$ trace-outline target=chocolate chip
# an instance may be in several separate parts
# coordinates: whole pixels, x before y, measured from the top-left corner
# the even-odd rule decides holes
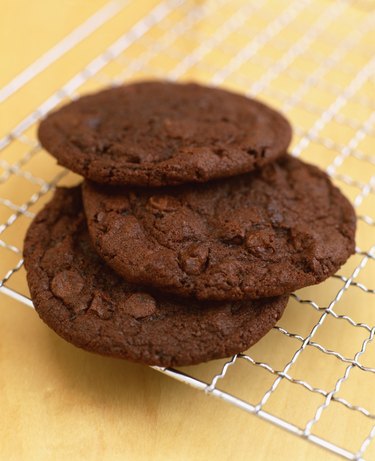
[[[104,320],[108,320],[112,317],[114,308],[111,303],[109,297],[100,292],[96,292],[89,307],[89,311],[94,311],[98,317]]]
[[[149,204],[154,208],[160,211],[173,211],[177,209],[178,207],[178,202],[174,199],[171,197],[164,195],[154,195],[149,198]]]
[[[268,229],[264,229],[260,230],[254,231],[247,236],[245,245],[249,252],[257,256],[264,256],[274,252],[274,241],[275,237],[273,231]]]
[[[246,234],[245,229],[235,222],[229,222],[224,225],[220,235],[224,242],[237,245],[241,245],[243,242]]]
[[[138,319],[150,316],[156,312],[156,302],[154,298],[150,295],[145,293],[137,293],[133,294],[123,302],[121,304],[121,308],[123,309],[130,315],[137,319]]]
[[[59,298],[68,305],[73,308],[77,311],[84,309],[85,305],[81,303],[79,297],[85,285],[84,280],[78,272],[73,270],[65,270],[55,275],[51,283],[51,290],[55,296]]]
[[[180,264],[182,268],[187,274],[191,274],[196,275],[202,273],[206,269],[208,262],[209,252],[209,248],[206,246],[195,244],[191,244],[186,248],[181,251],[179,256]]]

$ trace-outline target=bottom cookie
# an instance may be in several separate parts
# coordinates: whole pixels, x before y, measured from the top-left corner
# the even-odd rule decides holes
[[[288,300],[288,296],[242,302],[199,302],[187,299],[181,300],[169,295],[165,295],[130,285],[112,271],[96,254],[91,244],[83,211],[80,186],[72,189],[59,188],[51,201],[36,217],[29,228],[25,241],[24,254],[28,282],[35,309],[44,322],[63,338],[77,346],[89,351],[151,365],[165,366],[189,365],[229,356],[247,349],[268,332],[282,315]]]

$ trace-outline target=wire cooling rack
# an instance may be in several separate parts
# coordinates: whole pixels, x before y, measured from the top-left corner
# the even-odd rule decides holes
[[[375,359],[373,340],[375,332],[375,290],[371,286],[375,279],[374,211],[375,207],[375,91],[375,18],[373,1],[286,0],[249,2],[240,0],[194,1],[167,0],[156,3],[151,1],[148,9],[106,48],[98,49],[96,57],[82,66],[82,58],[75,61],[76,75],[69,75],[61,87],[41,91],[42,81],[32,111],[19,104],[25,91],[48,76],[49,69],[70,57],[85,41],[116,20],[126,18],[137,2],[111,1],[0,90],[1,114],[10,113],[17,106],[16,123],[6,128],[0,140],[0,250],[1,258],[0,291],[31,307],[21,259],[23,237],[30,220],[49,198],[54,186],[74,182],[75,175],[57,166],[38,144],[35,134],[38,121],[54,107],[89,91],[130,80],[151,77],[198,80],[235,89],[271,103],[287,114],[294,125],[295,135],[291,153],[324,167],[357,208],[358,226],[356,255],[333,277],[321,285],[292,294],[286,315],[266,338],[248,352],[215,363],[216,372],[204,365],[180,370],[155,367],[158,371],[223,400],[347,459],[356,460],[375,458],[373,439],[375,435],[375,394],[368,391],[374,387]]]

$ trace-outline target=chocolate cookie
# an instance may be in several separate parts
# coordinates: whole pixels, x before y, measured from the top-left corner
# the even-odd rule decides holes
[[[199,299],[226,300],[250,299],[280,295],[305,286],[321,282],[336,271],[354,251],[355,217],[353,208],[324,172],[291,156],[284,157],[256,172],[203,184],[154,189],[110,188],[86,182],[83,188],[83,196],[90,234],[96,250],[117,272],[131,281],[156,287],[185,296],[194,296]]]
[[[82,207],[80,188],[68,189],[58,189],[52,201],[37,216],[28,230],[24,251],[28,282],[35,307],[41,318],[62,337],[75,345],[91,351],[147,364],[163,366],[193,364],[212,359],[225,357],[247,349],[271,329],[282,314],[287,302],[287,296],[265,300],[231,303],[200,303],[196,301],[178,300],[172,297],[149,292],[142,288],[129,285],[104,264],[92,248]]]
[[[40,125],[39,138],[43,146],[58,159],[59,163],[95,182],[116,185],[162,186],[194,182],[205,182],[210,179],[230,176],[250,171],[271,162],[286,151],[291,139],[291,127],[282,115],[261,103],[227,91],[190,84],[181,84],[162,82],[144,82],[110,89],[82,98],[49,115]]]

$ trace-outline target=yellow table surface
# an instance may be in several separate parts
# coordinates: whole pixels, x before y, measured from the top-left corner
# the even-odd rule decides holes
[[[41,322],[34,311],[0,293],[0,460],[21,460],[242,460],[337,459],[333,455],[234,407],[178,382],[147,367],[94,355],[75,348],[58,337]],[[292,2],[278,0],[246,3],[254,10],[240,13],[246,1],[188,1],[181,7],[172,6],[155,27],[128,48],[122,57],[79,88],[79,94],[105,86],[115,75],[126,79],[168,75],[208,82],[234,55],[288,8],[290,12],[261,41],[255,42],[247,62],[233,68],[233,73],[216,83],[243,91],[260,78],[265,84],[260,97],[281,109],[280,93],[290,97],[336,47],[352,33],[351,53],[343,53],[329,71],[317,77],[327,84],[325,90],[311,82],[299,96],[305,106],[291,104],[284,107],[297,129],[293,145],[299,147],[304,131],[308,131],[326,108],[332,104],[374,55],[374,17],[371,2],[359,1],[354,7],[350,1],[331,2],[327,0]],[[2,0],[0,21],[0,89],[100,8],[109,8],[104,0],[46,1]],[[134,2],[112,2],[118,13],[21,88],[0,105],[0,138],[5,135],[48,97],[158,4],[153,0]],[[339,112],[342,117],[331,120],[318,135],[372,158],[365,160],[349,155],[336,167],[337,183],[351,200],[357,200],[358,214],[374,216],[375,163],[374,150],[374,128],[369,125],[355,143],[356,126],[347,127],[347,118],[363,125],[370,115],[374,102],[374,76],[358,85],[353,98]],[[31,181],[27,175],[49,181],[62,169],[43,151],[24,160],[36,133],[34,125],[25,131],[27,139],[12,141],[0,156],[0,189],[0,217],[1,241],[20,248],[30,218],[22,216],[11,224],[14,205],[21,206],[40,190],[42,182]],[[353,451],[357,451],[375,421],[337,403],[331,403],[314,430],[319,435]],[[266,406],[267,411],[302,426],[314,416],[316,409],[325,401],[322,397],[284,379]],[[348,365],[309,346],[290,370],[290,375],[330,392]],[[260,368],[241,362],[236,365],[219,386],[255,404],[273,382],[276,376]],[[368,335],[368,331],[329,316],[313,340],[352,359]],[[276,370],[281,370],[302,343],[273,330],[248,353],[257,360],[268,363]],[[375,414],[374,375],[355,368],[337,395]],[[335,311],[371,326],[375,324],[374,295],[351,286],[344,294]],[[310,306],[291,300],[280,326],[306,337],[321,315]],[[326,307],[343,285],[339,279],[331,279],[322,285],[301,290],[300,296]],[[316,142],[302,149],[301,157],[327,168],[338,155],[337,146]],[[224,41],[212,41],[220,25],[237,11],[237,21],[244,15],[250,27],[233,28]],[[0,245],[0,280],[22,257],[15,251]],[[185,369],[194,376],[209,379],[222,368],[223,360]],[[362,251],[368,251],[373,243],[374,227],[360,221],[357,242]],[[371,259],[356,280],[369,288],[374,288],[375,261]],[[24,269],[20,268],[5,284],[27,295]],[[191,50],[202,53],[198,61],[175,76],[174,70]],[[370,343],[360,362],[369,367],[375,367],[375,345]],[[284,55],[312,27],[314,32],[302,44],[306,51],[295,49],[295,56]],[[364,256],[355,255],[339,273],[348,277]],[[49,192],[28,209],[35,213],[51,197]],[[79,178],[70,173],[60,183],[73,185]],[[374,442],[366,453],[366,459],[375,459]],[[204,50],[204,40],[217,47],[215,51]],[[189,11],[198,11],[202,18],[189,17]],[[148,54],[148,58],[137,62],[138,56]],[[275,73],[268,79],[264,77],[270,69]],[[349,184],[344,175],[358,182]]]

